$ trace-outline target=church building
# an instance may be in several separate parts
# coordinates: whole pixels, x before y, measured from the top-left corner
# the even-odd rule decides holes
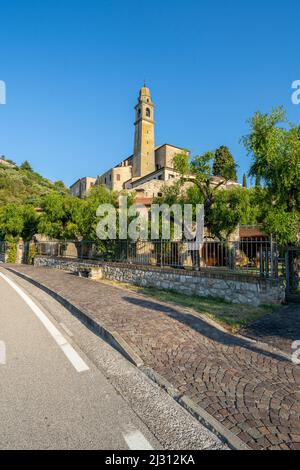
[[[133,191],[137,193],[136,201],[146,206],[151,205],[153,198],[161,195],[162,186],[171,186],[180,175],[174,170],[173,159],[175,155],[184,153],[189,157],[189,150],[166,143],[162,145],[155,146],[154,106],[149,88],[145,86],[140,89],[137,103],[135,107],[135,126],[133,154],[128,157],[112,168],[95,178],[81,178],[74,183],[70,188],[73,195],[81,197],[94,185],[104,185],[110,189],[116,191],[123,191],[121,190]],[[240,186],[236,181],[229,181],[220,187],[225,188]],[[213,175],[212,179],[217,185],[220,181],[220,178]],[[187,188],[191,183],[186,183]]]
[[[98,185],[102,184],[115,191],[128,190],[134,190],[140,197],[151,198],[160,195],[161,188],[163,184],[171,184],[178,174],[173,167],[173,157],[177,154],[184,152],[188,154],[188,150],[169,144],[164,144],[159,146],[155,146],[154,104],[152,100],[150,91],[148,87],[144,86],[139,93],[138,101],[135,107],[135,117],[134,150],[133,154],[123,160],[117,165],[96,178],[95,184]],[[76,190],[77,195],[81,196],[78,192],[78,184],[74,183],[71,187],[71,191]]]

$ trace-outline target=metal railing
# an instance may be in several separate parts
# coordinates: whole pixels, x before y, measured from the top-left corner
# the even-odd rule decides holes
[[[190,242],[157,240],[153,241],[144,241],[140,240],[136,242],[127,241],[112,241],[100,247],[95,242],[85,241],[57,241],[37,242],[36,251],[38,255],[76,259],[86,259],[104,261],[110,261],[141,265],[156,266],[163,268],[183,268],[197,271],[201,269],[224,270],[270,278],[277,278],[280,273],[279,252],[275,243],[266,237],[250,240],[217,241],[208,239],[195,248]]]

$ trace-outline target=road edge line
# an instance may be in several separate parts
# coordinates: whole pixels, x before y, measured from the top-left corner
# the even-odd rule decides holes
[[[134,365],[153,382],[168,393],[169,396],[183,408],[201,424],[211,431],[224,442],[233,450],[252,450],[249,446],[218,421],[203,408],[198,405],[185,395],[183,395],[169,382],[154,370],[152,368],[144,366],[142,359],[138,356],[120,335],[119,333],[111,331],[90,318],[88,314],[54,291],[29,276],[10,267],[5,267],[5,269],[36,286],[52,297],[65,307],[72,314],[84,324],[97,334]]]

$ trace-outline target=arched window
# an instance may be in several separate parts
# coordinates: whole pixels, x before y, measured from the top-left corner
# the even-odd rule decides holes
[[[149,117],[150,117],[150,115],[151,113],[149,108],[146,108],[146,116]]]

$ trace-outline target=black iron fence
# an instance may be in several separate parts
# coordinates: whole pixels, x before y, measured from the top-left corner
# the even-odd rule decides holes
[[[36,251],[38,255],[76,259],[87,259],[103,261],[112,261],[132,264],[198,270],[205,268],[218,270],[227,270],[255,275],[264,277],[277,278],[281,273],[282,268],[280,258],[280,254],[276,244],[265,238],[248,240],[217,241],[206,238],[203,243],[196,245],[191,242],[158,240],[154,241],[112,241],[100,246],[96,243],[87,241],[57,241],[37,242]]]
[[[300,246],[289,247],[286,251],[285,254],[285,260],[286,278],[287,284],[286,282],[287,295],[292,298],[296,299],[300,302]]]

